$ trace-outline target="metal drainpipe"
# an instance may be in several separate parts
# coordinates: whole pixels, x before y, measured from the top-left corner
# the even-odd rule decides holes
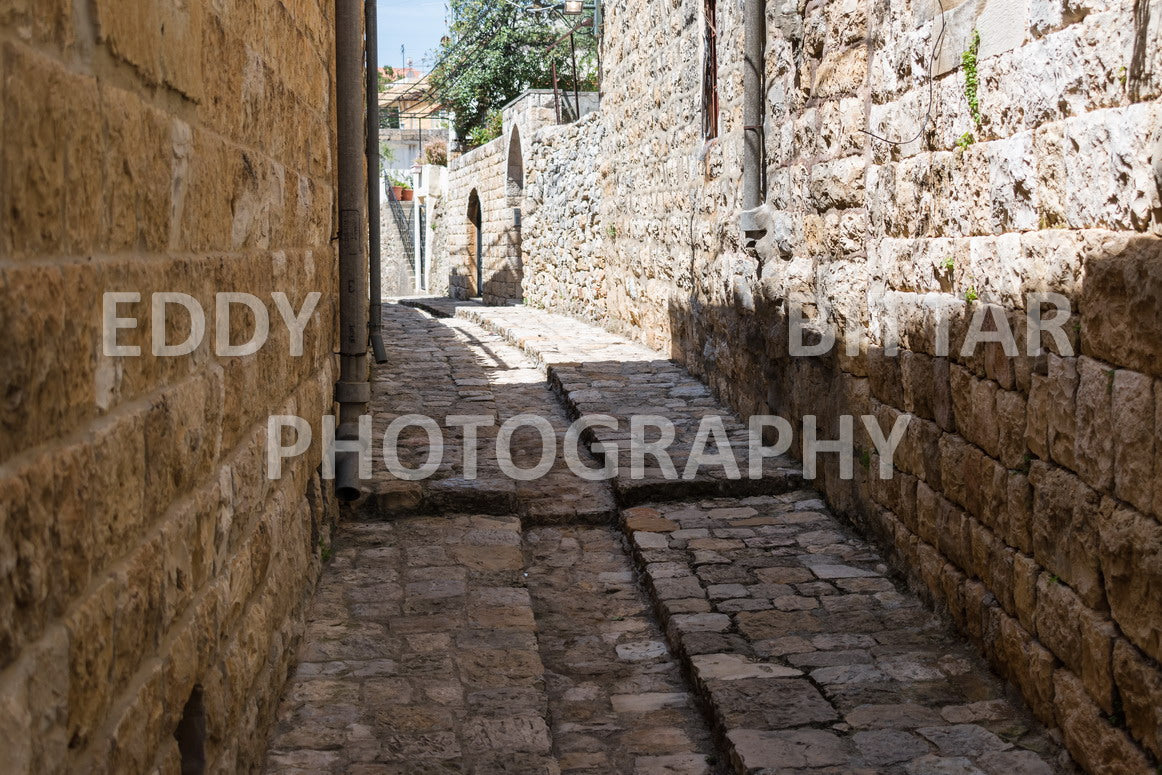
[[[367,358],[368,326],[368,271],[363,210],[367,203],[363,194],[364,177],[363,52],[361,0],[336,0],[336,87],[338,150],[340,374],[335,390],[339,411],[336,439],[357,440],[359,418],[366,413],[370,399],[369,366]],[[351,452],[336,453],[335,478],[336,495],[342,500],[355,500],[363,489],[358,474],[359,454]]]
[[[378,102],[379,82],[376,0],[365,0],[365,13],[367,77],[367,174],[370,283],[370,339],[376,363],[385,363],[387,359],[382,333],[381,219],[380,186],[381,182],[380,163],[379,106]]]
[[[745,40],[744,77],[744,129],[743,212],[741,216],[742,231],[749,239],[757,238],[764,230],[755,217],[758,209],[763,203],[763,180],[764,132],[763,90],[765,63],[765,0],[746,0],[744,15]]]

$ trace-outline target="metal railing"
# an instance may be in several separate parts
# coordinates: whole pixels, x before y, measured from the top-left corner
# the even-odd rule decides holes
[[[402,203],[396,196],[392,187],[388,186],[387,190],[389,207],[401,238],[404,248],[409,267],[415,265],[415,248],[412,229],[412,218],[406,211]]]

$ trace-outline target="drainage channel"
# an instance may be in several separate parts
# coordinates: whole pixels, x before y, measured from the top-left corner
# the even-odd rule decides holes
[[[524,537],[527,583],[536,620],[536,635],[543,664],[554,753],[562,772],[590,775],[621,773],[640,775],[699,775],[724,772],[708,727],[686,685],[679,663],[671,654],[645,594],[639,587],[622,537],[611,528],[584,526],[531,528]]]

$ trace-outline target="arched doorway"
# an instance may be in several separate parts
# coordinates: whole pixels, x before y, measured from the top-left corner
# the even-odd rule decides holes
[[[483,236],[481,203],[477,192],[474,188],[470,193],[467,210],[469,267],[474,267],[475,281],[472,296],[483,296]]]

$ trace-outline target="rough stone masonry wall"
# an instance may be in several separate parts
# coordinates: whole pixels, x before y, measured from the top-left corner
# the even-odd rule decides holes
[[[523,237],[524,261],[524,291],[531,304],[595,321],[600,321],[605,308],[605,258],[607,245],[616,235],[615,229],[604,230],[600,217],[604,188],[599,179],[598,170],[605,127],[595,114],[578,122],[562,126],[548,126],[537,131],[529,143],[526,158],[527,181],[523,203],[526,226]]]
[[[938,601],[1021,691],[1041,718],[1060,727],[1074,756],[1091,772],[1146,772],[1162,755],[1162,402],[1162,204],[1153,166],[1162,165],[1162,14],[1146,0],[967,0],[944,3],[946,29],[933,92],[932,123],[914,143],[890,146],[860,130],[903,140],[919,131],[929,104],[928,63],[942,24],[931,0],[769,2],[766,65],[767,238],[752,252],[740,247],[742,2],[719,2],[721,138],[706,145],[700,131],[702,0],[619,0],[606,4],[601,147],[595,177],[558,182],[526,224],[530,302],[579,314],[668,350],[707,380],[740,411],[821,417],[821,437],[837,437],[839,415],[876,414],[887,428],[900,412],[911,416],[893,480],[879,481],[869,439],[857,432],[861,455],[854,482],[839,479],[836,459],[824,456],[821,484],[835,507],[882,538],[902,567]],[[1006,358],[994,344],[967,358],[959,354],[967,315],[990,303],[1018,322],[1017,340],[1024,342],[1024,295],[1037,290],[1066,294],[1076,312],[1065,328],[1078,355]],[[858,354],[788,358],[787,315],[794,308],[862,339]],[[574,237],[570,210],[589,189],[603,241],[603,263]],[[530,192],[548,170],[584,170],[585,143],[564,144],[531,167]],[[973,29],[979,30],[979,125],[971,118],[960,54],[971,46]],[[884,357],[884,330],[893,316],[901,321],[902,353]],[[573,277],[577,265],[604,276],[594,302]],[[936,311],[950,318],[950,356],[936,354]],[[567,259],[543,254],[560,245],[572,246]]]
[[[381,275],[382,293],[384,297],[394,297],[415,295],[415,280],[412,260],[408,254],[407,247],[392,209],[390,203],[383,203],[380,215]],[[415,212],[415,202],[401,202],[404,213],[411,215]]]
[[[178,773],[181,761],[174,732],[196,684],[204,689],[208,772],[255,771],[319,565],[317,544],[333,507],[317,476],[319,448],[288,465],[280,482],[266,479],[264,435],[268,414],[287,413],[311,418],[317,438],[320,415],[330,410],[336,257],[330,243],[333,226],[333,4],[321,0],[157,3],[152,0],[17,0],[0,6],[0,391],[0,732],[4,772]],[[254,356],[222,359],[213,354],[213,304],[216,291],[249,291],[267,300],[272,341]],[[189,292],[208,310],[207,340],[189,357],[151,357],[149,295],[157,291]],[[140,320],[137,331],[120,331],[119,343],[143,346],[143,357],[108,358],[102,350],[102,294],[106,291],[140,291],[143,303],[118,309]],[[323,295],[307,331],[304,357],[289,357],[287,334],[269,295],[284,290],[297,310],[311,290]],[[189,319],[173,307],[168,341],[184,341]],[[246,341],[250,323],[240,313],[233,341]]]
[[[450,161],[446,191],[440,205],[440,228],[449,260],[438,260],[433,269],[446,263],[450,264],[448,283],[452,298],[464,299],[480,296],[486,304],[520,303],[522,299],[521,285],[520,236],[506,192],[507,167],[506,162],[510,137],[505,135]],[[467,216],[470,196],[474,190],[479,198],[483,233],[483,290],[476,287],[475,243],[470,245],[472,230]]]

